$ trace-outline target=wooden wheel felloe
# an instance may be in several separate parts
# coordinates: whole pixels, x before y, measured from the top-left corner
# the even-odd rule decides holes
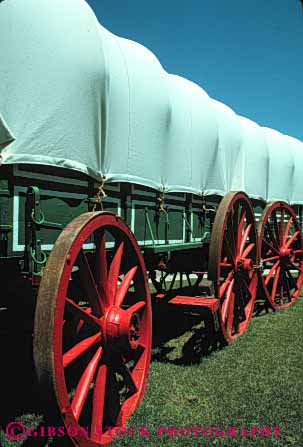
[[[213,280],[216,297],[220,300],[219,313],[223,335],[227,341],[232,341],[244,332],[247,328],[252,315],[256,295],[257,275],[255,268],[259,261],[257,238],[257,230],[252,206],[246,194],[241,192],[231,192],[225,195],[218,208],[213,228],[210,246],[209,269],[209,278]]]
[[[284,202],[279,201],[266,206],[259,224],[259,238],[261,259],[263,266],[263,271],[261,275],[261,280],[264,292],[269,302],[274,309],[279,310],[290,306],[299,296],[303,281],[303,243],[300,225],[293,209]]]
[[[49,257],[39,289],[35,319],[34,358],[38,378],[47,399],[53,401],[73,443],[82,447],[93,447],[109,443],[114,435],[115,428],[124,426],[143,396],[147,379],[151,349],[151,306],[144,262],[139,248],[133,235],[125,223],[111,212],[84,213],[71,222],[61,233]]]

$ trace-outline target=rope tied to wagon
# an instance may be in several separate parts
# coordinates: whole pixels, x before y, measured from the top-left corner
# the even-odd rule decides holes
[[[161,192],[159,197],[157,199],[159,202],[159,211],[161,212],[165,212],[163,213],[167,214],[167,210],[164,208],[165,202],[165,196],[164,192]]]
[[[155,216],[155,221],[157,225],[157,234],[158,232],[158,227],[161,213],[163,212],[164,213],[165,221],[165,241],[168,241],[169,221],[169,216],[167,211],[165,208],[165,195],[163,191],[162,191],[157,199],[158,203],[158,204]],[[159,239],[158,235],[157,238]]]
[[[216,211],[217,210],[213,207],[208,207],[206,201],[206,199],[203,193],[202,198],[202,209],[205,214],[208,213],[215,213]]]
[[[99,205],[102,212],[103,210],[103,205],[102,200],[107,197],[107,196],[104,190],[105,180],[106,179],[105,176],[103,176],[99,185],[95,200],[95,203],[93,208],[93,212],[95,212],[97,208],[97,205]]]

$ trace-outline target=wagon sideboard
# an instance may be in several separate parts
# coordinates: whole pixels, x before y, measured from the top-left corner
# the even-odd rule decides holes
[[[49,253],[61,230],[75,217],[84,212],[91,211],[96,204],[99,211],[101,207],[96,201],[99,184],[91,178],[68,171],[62,172],[47,168],[38,169],[31,166],[2,167],[1,194],[1,230],[2,234],[1,257],[22,257],[27,244],[32,245],[32,239],[26,241],[27,226],[31,226],[40,245],[41,252]],[[162,194],[149,188],[134,184],[120,183],[111,183],[104,186],[106,197],[102,198],[102,208],[107,211],[111,211],[124,219],[133,231],[142,250],[148,247],[147,253],[167,252],[200,247],[204,244],[209,243],[211,226],[217,205],[216,198],[206,200],[201,197],[186,193]]]
[[[47,253],[51,250],[61,230],[75,217],[84,212],[91,211],[96,204],[99,211],[101,207],[96,201],[99,183],[84,175],[68,171],[58,170],[47,167],[38,169],[32,166],[16,166],[2,167],[2,177],[0,185],[0,193],[1,257],[22,256],[25,249],[26,225],[26,220],[35,224],[32,220],[31,212],[26,216],[26,198],[33,197],[32,209],[35,217],[38,221],[43,217],[43,224],[36,226],[37,238],[41,244],[41,250]],[[154,246],[154,252],[169,251],[180,249],[191,249],[209,244],[212,225],[218,205],[222,197],[214,196],[205,197],[187,193],[171,193],[165,194],[140,185],[124,183],[106,183],[104,189],[106,196],[102,198],[102,208],[112,212],[122,217],[134,233],[139,244],[143,250],[148,247],[145,253],[150,253]],[[254,200],[254,212],[258,221],[265,206],[265,202]],[[298,205],[295,210],[302,225],[302,207]],[[37,188],[36,197],[29,188],[34,186]],[[160,209],[163,202],[163,210]]]

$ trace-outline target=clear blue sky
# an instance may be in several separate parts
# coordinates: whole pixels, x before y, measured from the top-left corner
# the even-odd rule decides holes
[[[93,9],[102,25],[115,34],[134,40],[148,47],[158,58],[166,70],[190,79],[204,88],[208,94],[230,106],[238,113],[254,120],[260,124],[270,127],[303,140],[303,9],[299,0],[153,0],[87,0]]]

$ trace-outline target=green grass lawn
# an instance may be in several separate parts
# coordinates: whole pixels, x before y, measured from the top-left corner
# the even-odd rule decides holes
[[[149,436],[140,436],[135,428],[133,436],[120,436],[112,445],[116,447],[120,446],[143,447],[177,446],[200,447],[214,446],[229,447],[272,447],[303,446],[303,300],[302,298],[290,308],[278,313],[270,312],[261,316],[253,318],[247,332],[233,344],[217,349],[219,342],[214,339],[211,344],[205,335],[204,325],[196,321],[194,328],[182,327],[182,321],[188,322],[189,318],[176,313],[170,317],[170,327],[175,326],[176,331],[167,332],[162,338],[156,333],[153,361],[151,365],[148,389],[143,402],[130,421],[129,427],[143,427],[148,431]],[[168,436],[166,432],[158,437],[157,430],[162,427],[164,432],[168,426],[185,427],[219,427],[227,431],[228,426],[245,427],[248,432],[251,426],[279,426],[282,434],[276,439],[273,434],[269,437],[224,437],[194,436],[193,428],[189,436]],[[0,447],[26,446],[52,446],[51,442],[34,443],[32,438],[22,443],[7,441],[2,431],[0,435]],[[28,414],[23,414],[20,419],[31,425],[37,418]],[[190,357],[189,352],[195,352],[194,356]],[[161,325],[161,319],[156,324]],[[164,320],[168,324],[164,314]]]
[[[253,319],[246,334],[232,344],[205,357],[197,364],[184,366],[179,360],[184,349],[184,335],[165,344],[170,348],[167,361],[154,361],[151,366],[149,385],[144,402],[130,422],[130,426],[144,426],[149,429],[150,437],[135,436],[117,440],[113,446],[153,447],[166,446],[190,446],[194,447],[219,446],[226,447],[237,446],[272,447],[303,446],[303,326],[303,300],[301,299],[291,308],[278,313],[271,312]],[[249,430],[251,426],[281,426],[281,434],[279,438],[272,437],[224,437],[186,436],[170,437],[166,435],[157,436],[158,426],[194,427],[193,426],[223,427],[227,430],[227,426],[245,427]]]

